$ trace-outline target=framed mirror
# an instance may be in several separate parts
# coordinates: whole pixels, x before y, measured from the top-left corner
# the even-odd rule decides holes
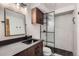
[[[25,34],[26,30],[26,29],[25,26],[26,28],[25,23],[25,15],[11,10],[10,9],[6,9],[6,7],[4,11],[5,25],[5,36],[19,35],[21,35]]]

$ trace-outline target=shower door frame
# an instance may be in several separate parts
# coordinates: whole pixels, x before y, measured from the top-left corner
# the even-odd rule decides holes
[[[53,12],[48,12],[43,14],[46,15],[46,19],[45,17],[46,21],[46,33],[45,31],[46,35],[46,41],[43,42],[46,42],[46,47],[48,42],[49,43],[50,43],[54,44],[54,46],[51,48],[55,49],[55,16],[55,11],[51,11]],[[54,42],[51,42],[47,41],[48,39],[47,40],[48,36],[47,38],[48,29],[47,31],[48,27],[48,23],[47,25],[48,19],[48,18],[46,14],[50,14],[48,13],[54,13],[54,32],[52,32],[54,35]],[[41,33],[43,33],[43,31],[41,31],[41,24],[40,26],[40,40],[41,38]],[[54,49],[53,52],[54,54]],[[44,24],[45,24],[45,23],[44,22]]]

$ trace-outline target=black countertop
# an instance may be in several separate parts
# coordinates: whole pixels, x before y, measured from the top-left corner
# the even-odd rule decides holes
[[[28,38],[32,38],[31,34],[30,36],[21,37],[17,38],[9,39],[1,41],[0,42],[0,46],[2,46],[6,45],[17,42],[24,40],[27,40]]]

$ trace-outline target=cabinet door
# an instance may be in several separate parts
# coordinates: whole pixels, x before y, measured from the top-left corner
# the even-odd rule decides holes
[[[43,42],[40,42],[40,43],[36,45],[34,49],[35,51],[35,55],[38,56],[42,56],[43,54]]]
[[[32,47],[27,50],[27,54],[25,55],[30,56],[35,56],[34,49],[34,47]]]
[[[43,24],[43,12],[41,11],[37,8],[36,11],[37,17],[36,15],[37,21],[37,23],[42,24]]]
[[[42,12],[37,8],[33,8],[32,11],[32,24],[34,24],[38,23],[39,24],[43,24],[43,12]]]

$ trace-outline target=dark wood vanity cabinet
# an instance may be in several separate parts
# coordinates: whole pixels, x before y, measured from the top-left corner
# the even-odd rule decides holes
[[[32,11],[32,24],[37,24],[35,23],[42,24],[43,24],[43,20],[44,14],[41,10],[40,12],[40,9],[36,8],[33,8]]]
[[[26,49],[23,51],[13,56],[42,56],[43,54],[43,42],[42,41],[38,43],[27,49]]]
[[[36,56],[44,55],[43,54],[43,43],[41,41],[39,44],[35,45],[34,49],[36,49],[34,51],[36,52],[34,52]]]

